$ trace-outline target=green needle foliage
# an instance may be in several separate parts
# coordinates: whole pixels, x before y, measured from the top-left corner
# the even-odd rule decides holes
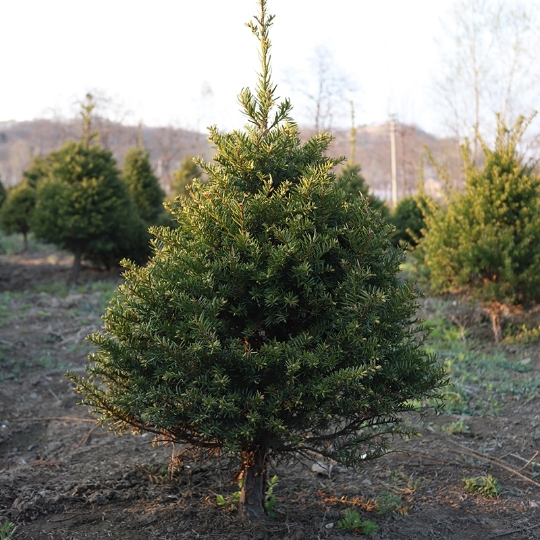
[[[17,528],[14,523],[10,522],[3,522],[5,523],[0,523],[0,540],[11,540],[17,529]]]
[[[421,265],[427,270],[432,290],[437,293],[451,292],[479,299],[490,314],[495,341],[501,339],[501,316],[503,308],[537,299],[540,295],[540,201],[539,193],[540,179],[536,170],[536,163],[528,162],[518,151],[518,146],[529,121],[522,117],[509,130],[500,119],[493,151],[482,141],[485,163],[481,169],[472,163],[467,145],[463,147],[465,182],[465,192],[451,192],[447,207],[426,216],[426,235],[418,252]]]
[[[30,166],[23,174],[23,181],[33,188],[37,188],[38,182],[43,178],[49,175],[50,170],[52,166],[52,160],[54,157],[54,152],[45,156],[36,156],[34,157]]]
[[[116,431],[150,431],[161,441],[177,441],[207,451],[238,455],[243,482],[239,503],[240,515],[250,518],[264,517],[267,460],[289,453],[314,451],[351,466],[385,452],[388,435],[404,433],[399,414],[412,409],[412,400],[434,396],[446,378],[436,359],[421,348],[423,329],[416,318],[416,295],[411,284],[398,277],[403,252],[392,248],[388,239],[391,229],[363,197],[349,197],[337,183],[332,168],[340,161],[325,156],[332,137],[322,133],[302,144],[296,124],[291,120],[289,100],[279,102],[270,78],[268,33],[273,17],[266,15],[266,0],[259,0],[261,12],[250,27],[259,41],[262,67],[255,93],[244,89],[239,98],[248,121],[245,130],[222,133],[211,127],[210,140],[217,150],[213,163],[199,163],[209,177],[205,184],[194,182],[190,196],[177,201],[172,209],[179,228],[153,228],[155,253],[145,268],[126,261],[125,281],[106,311],[104,330],[89,337],[98,349],[91,357],[88,380],[71,375],[87,405]]]
[[[433,207],[436,206],[436,202],[425,194],[420,193],[415,196],[409,196],[401,199],[388,219],[390,223],[396,227],[391,239],[393,244],[397,246],[404,242],[412,248],[418,245],[423,236],[423,231],[426,226],[424,217],[426,213],[431,212]]]
[[[79,275],[82,257],[107,266],[115,265],[124,257],[129,256],[143,263],[148,253],[148,239],[145,226],[140,218],[117,168],[112,153],[92,142],[94,134],[90,133],[90,113],[93,107],[90,101],[83,109],[85,124],[83,140],[79,142],[69,141],[59,150],[48,155],[46,159],[39,162],[39,169],[43,168],[46,175],[37,180],[36,206],[32,221],[32,228],[37,237],[74,253],[74,262],[71,279],[76,281]]]
[[[342,530],[349,531],[358,532],[365,535],[368,535],[377,531],[378,527],[375,523],[367,520],[363,521],[359,513],[354,509],[347,509],[344,514],[344,517],[338,521],[337,528]]]
[[[26,181],[10,189],[8,192],[4,203],[0,209],[0,227],[7,234],[19,233],[23,234],[24,242],[24,250],[27,250],[27,237],[31,227],[31,219],[35,208],[36,194],[35,190]]]
[[[498,496],[501,492],[501,487],[497,479],[489,474],[487,476],[467,477],[463,479],[465,488],[466,491],[482,495],[488,498],[493,498]]]
[[[2,207],[6,199],[7,195],[7,191],[4,185],[0,179],[0,208]]]
[[[123,177],[128,187],[129,193],[137,208],[140,216],[148,226],[158,224],[160,216],[164,212],[163,203],[165,196],[165,192],[160,187],[158,179],[153,172],[149,155],[147,151],[141,148],[132,148],[126,154],[124,160],[123,173]]]
[[[186,156],[181,163],[180,168],[173,173],[172,192],[175,196],[188,196],[188,186],[192,184],[193,180],[200,178],[203,172],[191,156]]]
[[[390,213],[387,205],[380,199],[374,195],[369,193],[369,188],[364,178],[361,173],[361,167],[357,164],[351,163],[347,163],[342,169],[338,178],[342,188],[345,192],[355,196],[361,195],[368,199],[372,207],[373,208],[380,212],[383,217],[388,218]]]

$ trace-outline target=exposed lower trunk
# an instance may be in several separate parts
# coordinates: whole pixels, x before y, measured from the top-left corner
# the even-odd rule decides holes
[[[28,245],[27,232],[23,232],[23,251],[26,252],[28,248]]]
[[[502,305],[500,302],[492,302],[489,307],[488,313],[490,317],[494,338],[496,343],[500,342],[502,338],[502,325],[501,323]]]
[[[239,506],[239,515],[241,519],[252,521],[264,518],[267,514],[265,507],[266,477],[267,446],[262,444],[255,446],[253,450],[242,451],[241,455],[242,459],[242,477],[243,483],[240,495]]]
[[[77,247],[74,253],[74,260],[69,281],[72,283],[76,283],[79,279],[81,267],[82,249],[79,247]]]

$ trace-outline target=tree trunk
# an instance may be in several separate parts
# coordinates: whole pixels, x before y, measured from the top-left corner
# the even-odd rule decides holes
[[[27,232],[23,232],[23,250],[25,253],[28,249],[28,243],[27,236]]]
[[[69,281],[71,283],[75,283],[78,281],[80,273],[82,253],[82,249],[79,245],[74,252],[74,260]]]
[[[249,521],[263,519],[267,514],[265,507],[266,475],[267,445],[261,444],[252,449],[241,452],[242,462],[242,477],[243,483],[240,495],[239,506],[239,518]]]
[[[494,338],[496,343],[500,343],[502,336],[502,327],[501,323],[502,303],[494,301],[490,304],[488,313],[490,317]]]

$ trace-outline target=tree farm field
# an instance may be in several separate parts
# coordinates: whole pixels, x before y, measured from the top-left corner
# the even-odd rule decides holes
[[[372,539],[479,539],[498,538],[525,539],[540,538],[540,310],[508,316],[504,321],[505,337],[501,344],[494,346],[488,319],[479,309],[448,298],[423,298],[420,313],[433,330],[426,346],[438,353],[450,374],[443,408],[438,414],[412,415],[407,418],[419,435],[409,440],[394,439],[389,454],[351,471],[321,460],[272,463],[269,476],[278,476],[271,495],[274,516],[257,525],[239,525],[235,512],[237,463],[218,455],[203,463],[185,461],[171,465],[170,458],[179,448],[152,445],[151,435],[115,435],[95,423],[64,374],[68,370],[82,374],[91,348],[84,337],[101,327],[101,315],[122,279],[118,271],[104,271],[83,267],[78,285],[67,285],[72,260],[69,255],[30,240],[29,249],[22,253],[22,240],[17,237],[3,238],[4,253],[0,260],[0,526],[15,525],[14,539],[248,539],[308,539],[355,538],[368,531],[343,518],[358,515],[361,523],[373,522],[378,530],[367,534]]]

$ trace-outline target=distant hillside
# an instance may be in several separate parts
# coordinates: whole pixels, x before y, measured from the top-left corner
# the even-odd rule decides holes
[[[439,191],[441,184],[435,171],[425,153],[425,147],[429,148],[438,165],[446,167],[455,182],[459,183],[461,178],[459,149],[455,139],[439,138],[411,125],[396,123],[396,151],[398,198],[415,192],[420,178],[420,155],[424,153],[423,170],[425,188],[435,194]],[[390,127],[389,123],[357,128],[356,141],[355,161],[360,164],[363,174],[371,188],[379,197],[391,200],[391,160]],[[336,130],[333,134],[336,138],[331,148],[331,156],[343,155],[349,160],[351,155],[351,140],[349,130]]]
[[[66,140],[76,140],[80,137],[81,129],[79,121],[59,122],[43,119],[23,122],[0,122],[0,177],[5,185],[14,185],[21,181],[23,172],[30,165],[33,156],[46,154],[61,147]],[[172,174],[186,155],[209,157],[209,145],[204,135],[190,131],[169,127],[152,127],[142,126],[142,145],[149,151],[154,168],[164,188],[168,189]],[[138,144],[138,127],[97,119],[93,127],[99,134],[100,144],[112,151],[120,167],[123,162],[123,158],[128,149]]]
[[[80,133],[80,123],[76,120],[65,122],[42,119],[23,122],[0,122],[0,177],[6,185],[14,185],[22,179],[23,172],[30,164],[33,156],[46,154],[58,148],[68,139],[77,140]],[[459,162],[456,142],[451,139],[440,139],[413,126],[402,124],[396,124],[396,141],[398,192],[399,197],[414,192],[420,176],[419,165],[420,154],[427,144],[438,163],[447,167],[454,178],[459,179]],[[149,151],[155,171],[167,191],[174,171],[185,156],[202,156],[208,159],[212,156],[205,134],[171,127],[152,127],[142,126],[142,144]],[[379,125],[358,127],[356,137],[356,162],[361,165],[363,174],[372,190],[380,197],[390,199],[391,164],[389,123]],[[120,167],[127,149],[137,144],[139,128],[97,118],[93,127],[100,133],[100,144],[112,151]],[[347,130],[335,130],[335,140],[329,151],[333,157],[341,155],[349,157],[351,153],[350,135]],[[424,159],[424,177],[427,188],[437,190],[439,182],[432,166]],[[311,134],[308,128],[302,130],[302,137],[307,138]]]

